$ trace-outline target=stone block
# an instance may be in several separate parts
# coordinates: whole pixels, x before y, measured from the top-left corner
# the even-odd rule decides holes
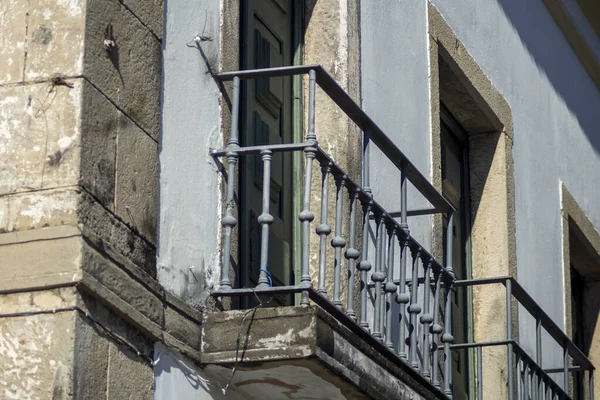
[[[114,209],[116,140],[119,120],[119,111],[106,97],[86,81],[82,89],[83,104],[81,129],[82,133],[81,146],[81,184],[110,211]]]
[[[66,225],[77,225],[77,206],[79,194],[77,190],[73,189],[59,189],[55,190],[31,192],[5,196],[0,201],[0,232],[4,232],[21,231],[33,229]]]
[[[82,79],[71,80],[72,87],[43,83],[20,86],[0,87],[0,160],[0,195],[44,188],[49,188],[76,184],[79,175],[80,113]]]
[[[156,250],[154,246],[134,232],[97,202],[94,198],[82,192],[81,200],[79,204],[79,221],[83,228],[84,234],[88,240],[93,240],[95,248],[100,248],[107,252],[116,253],[123,257],[127,258],[130,262],[140,268],[151,277],[156,277]]]
[[[51,399],[61,400],[72,399],[72,393],[74,326],[75,310],[53,314],[39,314],[27,316],[7,318],[0,318],[0,357],[2,361],[0,365],[0,398],[7,399]]]
[[[120,0],[135,16],[141,20],[143,24],[151,30],[153,34],[157,36],[162,41],[164,16],[164,0]]]
[[[183,314],[171,307],[165,307],[165,332],[171,335],[176,339],[184,343],[188,344],[193,348],[197,350],[200,348],[200,343],[201,331],[198,323],[190,319]]]
[[[75,307],[77,296],[76,289],[72,286],[47,290],[11,293],[0,295],[0,317],[12,314],[21,313],[36,313],[52,311],[53,312],[62,309]]]
[[[52,0],[29,0],[29,10],[27,48],[27,54],[25,70],[25,80],[38,80],[51,78],[57,76],[77,76],[82,74],[83,66],[84,37],[85,27],[85,0],[56,1]]]
[[[316,343],[314,309],[297,307],[282,307],[278,308],[259,308],[251,315],[245,316],[247,310],[219,313],[205,314],[202,326],[202,352],[203,362],[232,362],[236,359],[238,333],[244,319],[241,330],[242,344],[245,352],[244,359],[248,361],[307,357],[313,354]]]
[[[27,27],[27,2],[21,1],[4,1],[0,3],[0,23],[3,31],[0,37],[0,84],[19,82],[23,80],[23,74],[25,58],[26,37]]]
[[[163,305],[161,299],[148,290],[136,280],[130,278],[128,274],[110,260],[88,246],[84,246],[82,257],[82,268],[104,287],[159,326],[163,326],[164,322]]]
[[[138,400],[151,400],[153,396],[154,375],[152,366],[136,355],[132,352],[111,342],[109,346],[108,390],[106,399],[110,399],[118,400],[123,399]]]
[[[109,340],[88,320],[80,315],[76,316],[75,327],[76,333],[74,347],[74,398],[78,399],[95,400],[106,400],[107,380],[109,364],[108,360],[109,350]]]
[[[84,75],[103,93],[154,138],[158,139],[160,114],[161,62],[161,44],[142,23],[117,0],[98,0],[88,4],[86,22],[86,35],[84,65]],[[104,44],[105,31],[112,30],[112,35],[115,45],[108,52]]]
[[[157,244],[158,190],[158,144],[140,129],[130,120],[121,114],[119,118],[119,127],[117,147],[116,196],[115,200],[116,214],[126,223],[152,243]]]
[[[81,249],[82,244],[81,233],[76,227],[64,226],[58,227],[5,233],[0,235],[0,260],[2,260],[2,273],[0,277],[0,291],[35,289],[67,284],[78,281],[80,277]]]

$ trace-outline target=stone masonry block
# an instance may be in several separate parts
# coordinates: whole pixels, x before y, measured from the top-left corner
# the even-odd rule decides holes
[[[0,199],[0,232],[10,232],[65,225],[77,225],[77,207],[79,194],[77,190],[71,189],[57,189],[55,190],[31,192],[5,196]],[[6,204],[5,208],[2,204]]]
[[[163,31],[164,9],[164,0],[121,0],[121,2],[135,14],[142,22],[145,25],[160,39],[162,40]]]
[[[84,37],[85,27],[85,0],[70,0],[66,1],[44,0],[29,0],[29,10],[26,66],[25,67],[25,80],[34,80],[47,79],[56,76],[76,76],[82,74],[83,66]]]
[[[152,321],[159,326],[163,326],[164,322],[164,316],[162,300],[148,290],[137,281],[129,278],[128,274],[110,260],[88,246],[84,246],[83,250],[82,263],[83,269],[102,285],[116,295],[122,300],[133,307]]]
[[[40,314],[28,316],[7,318],[0,318],[0,379],[0,398],[7,399],[53,399],[60,400],[72,398],[73,351],[75,310],[53,314]]]
[[[116,213],[119,217],[153,244],[157,242],[158,186],[158,144],[121,113],[119,120],[119,128],[117,148],[116,195]]]
[[[117,129],[120,120],[118,109],[101,93],[87,82],[83,86],[82,95],[83,99],[81,153],[81,184],[88,191],[105,207],[110,210],[114,210],[115,166]]]
[[[181,342],[189,344],[193,348],[198,350],[200,346],[201,331],[198,326],[198,323],[188,318],[182,313],[170,307],[165,307],[165,331]]]
[[[90,321],[78,314],[75,323],[75,329],[76,333],[74,347],[74,394],[73,398],[77,399],[96,400],[105,400],[106,396],[108,369],[108,362],[109,340],[101,334],[99,329],[94,327]]]
[[[0,26],[2,26],[2,35],[0,35],[0,84],[19,82],[23,79],[23,74],[25,55],[27,23],[27,3],[23,1],[2,1],[0,4]]]
[[[141,22],[117,0],[97,0],[88,4],[86,24],[86,35],[84,63],[84,75],[131,118],[153,137],[158,139],[160,112],[161,61],[161,44]],[[115,45],[108,52],[104,44],[105,32],[111,31]]]
[[[111,400],[129,399],[132,400],[151,400],[153,397],[153,391],[154,375],[152,366],[144,361],[132,352],[111,342],[109,346],[108,390],[106,399]]]
[[[111,251],[129,259],[130,262],[136,265],[152,277],[156,277],[156,250],[153,245],[135,233],[122,222],[109,212],[90,196],[83,193],[79,206],[79,222],[84,228],[84,234],[89,240],[95,240],[95,247]]]
[[[0,160],[0,195],[51,187],[71,185],[77,183],[79,160],[80,127],[81,79],[71,80],[73,88],[61,85],[55,86],[51,83],[44,83],[22,86],[0,87]]]
[[[81,262],[81,249],[82,243],[79,231],[74,227],[64,226],[0,234],[0,255],[2,274],[0,274],[0,291],[21,290],[25,288],[41,288],[74,282],[80,280],[79,266]]]
[[[76,289],[72,286],[65,287],[47,290],[9,293],[0,295],[0,318],[9,314],[24,313],[37,313],[61,310],[59,309],[71,308],[76,305],[77,297]]]

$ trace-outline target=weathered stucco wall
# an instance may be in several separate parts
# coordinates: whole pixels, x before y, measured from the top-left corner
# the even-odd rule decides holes
[[[163,53],[164,65],[161,148],[160,153],[160,223],[158,261],[158,280],[165,288],[192,304],[204,306],[209,295],[209,288],[218,282],[220,259],[218,231],[220,227],[220,177],[215,163],[208,150],[221,147],[219,92],[217,84],[208,71],[203,55],[216,73],[219,68],[220,18],[220,0],[187,1],[167,0],[165,6],[165,35]],[[201,52],[193,40],[198,34],[211,39],[200,42]]]

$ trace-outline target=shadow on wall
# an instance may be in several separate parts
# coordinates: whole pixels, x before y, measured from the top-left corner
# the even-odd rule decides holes
[[[544,72],[555,91],[560,95],[571,112],[577,119],[582,129],[596,152],[600,155],[600,92],[575,54],[542,1],[504,0],[497,0],[500,6],[515,29],[524,45],[540,70]]]

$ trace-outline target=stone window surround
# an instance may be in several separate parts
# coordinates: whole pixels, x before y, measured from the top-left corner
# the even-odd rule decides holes
[[[431,158],[432,182],[438,190],[442,190],[440,107],[442,101],[468,134],[471,204],[471,229],[469,237],[471,244],[471,278],[483,278],[499,276],[516,276],[516,254],[514,182],[512,148],[512,112],[507,102],[487,77],[434,5],[428,2],[428,15],[430,74]],[[473,287],[473,330],[471,334],[476,341],[506,339],[505,313],[497,312],[499,307],[504,309],[505,290],[502,285]],[[484,350],[483,380],[488,393],[496,393],[497,398],[507,398],[506,387],[506,348],[500,347]],[[433,250],[436,257],[442,256],[442,230],[436,228],[442,226],[442,215],[433,217]],[[517,324],[513,322],[513,331],[518,338]],[[516,315],[516,303],[513,302],[513,315]]]
[[[571,297],[571,274],[570,270],[571,262],[571,251],[570,236],[573,229],[576,229],[578,238],[584,244],[589,255],[600,265],[600,234],[595,228],[585,213],[571,194],[563,182],[560,183],[561,203],[561,216],[563,271],[564,318],[563,322],[567,335],[572,338],[572,333],[570,321],[572,312]],[[599,356],[598,349],[591,347],[588,356],[593,364],[595,356]],[[600,335],[600,326],[595,323],[594,336]],[[598,271],[598,275],[594,275],[593,281],[597,283],[600,278],[600,271]],[[596,381],[595,388],[596,394],[600,389],[600,383]],[[589,270],[583,274],[584,279],[590,277]]]

